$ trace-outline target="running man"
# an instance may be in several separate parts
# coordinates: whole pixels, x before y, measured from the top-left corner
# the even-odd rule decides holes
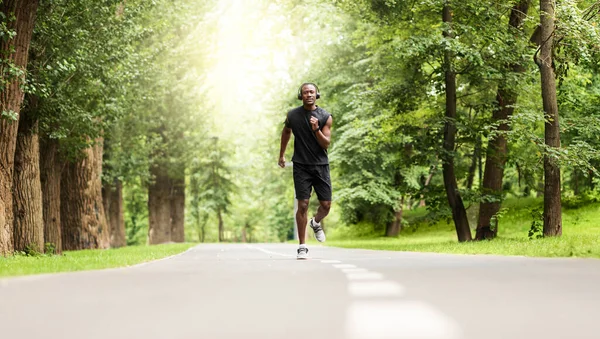
[[[298,200],[298,209],[295,217],[297,223],[300,248],[297,251],[297,259],[308,259],[308,250],[305,243],[308,207],[312,187],[316,193],[320,204],[316,214],[309,223],[314,232],[315,238],[320,242],[324,242],[326,238],[320,222],[329,214],[331,203],[332,191],[327,150],[330,144],[330,140],[332,121],[332,115],[316,104],[316,100],[320,98],[319,88],[314,83],[305,83],[298,89],[298,99],[303,101],[303,105],[289,111],[282,132],[279,159],[279,166],[285,168],[285,150],[293,132],[294,137],[293,172],[296,200]]]

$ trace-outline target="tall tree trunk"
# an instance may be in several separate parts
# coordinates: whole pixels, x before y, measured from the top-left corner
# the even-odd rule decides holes
[[[179,172],[178,178],[170,180],[172,184],[171,191],[171,201],[170,199],[171,207],[171,240],[174,242],[185,242],[185,236],[184,226],[185,220],[185,180],[184,173]]]
[[[554,17],[554,1],[548,0],[540,0],[541,43],[539,57],[535,60],[540,69],[542,90],[543,107],[546,115],[545,132],[545,143],[551,149],[556,149],[560,148],[560,141],[559,118],[556,91],[556,87],[555,74],[553,66],[553,37],[555,28]],[[546,154],[544,157],[544,172],[545,176],[544,189],[544,236],[558,236],[562,234],[561,199],[561,187],[560,168],[556,159]]]
[[[167,174],[167,170],[164,165],[158,163],[151,166],[151,174],[154,179],[153,183],[149,186],[148,194],[149,222],[149,244],[159,244],[166,243],[171,241],[171,221],[170,184],[170,180]]]
[[[100,139],[97,144],[84,150],[84,158],[68,164],[62,174],[61,183],[61,215],[63,250],[71,250],[110,248],[110,231],[106,221],[103,204],[101,188],[102,144]]]
[[[44,221],[44,242],[49,243],[53,245],[57,254],[62,253],[62,244],[60,210],[60,200],[61,173],[62,167],[58,160],[58,141],[55,139],[42,138],[40,146],[40,164],[42,195],[42,208]]]
[[[223,223],[222,212],[220,208],[217,209],[218,224],[219,238],[219,242],[223,242],[225,240],[224,237],[224,225]]]
[[[39,163],[39,154],[38,120],[34,113],[37,107],[37,98],[30,96],[29,107],[23,110],[20,118],[18,131],[14,165],[14,191],[13,195],[14,211],[14,250],[22,251],[28,248],[40,253],[44,253],[44,234],[42,194]]]
[[[480,204],[480,208],[476,234],[476,240],[492,239],[496,237],[498,228],[497,218],[492,226],[492,218],[500,211],[504,168],[506,163],[508,150],[506,136],[505,134],[510,128],[506,121],[511,117],[514,110],[514,106],[517,102],[518,94],[508,84],[501,84],[498,89],[496,98],[499,106],[493,113],[492,122],[498,124],[499,134],[489,140],[488,144],[485,167],[483,178],[483,193],[494,196],[494,201],[485,201]],[[508,26],[517,29],[522,29],[523,23],[528,11],[530,0],[522,0],[512,8]],[[524,72],[524,67],[519,64],[514,64],[510,66],[513,72]]]
[[[445,74],[446,110],[446,121],[444,131],[443,175],[445,188],[448,200],[451,210],[459,242],[470,241],[472,239],[466,212],[458,187],[455,173],[454,162],[454,154],[456,131],[457,131],[455,122],[456,118],[456,74],[453,67],[453,53],[449,49],[444,52]],[[443,9],[443,22],[449,25],[452,23],[452,10],[450,4],[450,0],[446,0]],[[453,39],[454,35],[449,27],[444,33],[445,39]]]
[[[115,179],[111,184],[105,184],[102,190],[105,214],[110,231],[110,244],[111,248],[117,248],[126,246],[125,226],[124,219],[122,184],[121,180]]]
[[[403,215],[403,211],[404,197],[402,197],[400,201],[398,209],[394,211],[394,220],[386,226],[386,237],[397,237],[401,230],[402,219]]]
[[[0,94],[0,112],[20,113],[23,97],[23,92],[21,86],[24,82],[26,76],[12,78],[8,63],[12,63],[16,67],[25,71],[28,60],[28,54],[39,0],[5,0],[0,3],[0,8],[5,18],[13,18],[7,22],[7,28],[16,31],[14,39],[0,39],[0,55],[9,61],[0,63],[0,78],[7,82]],[[0,115],[0,255],[7,255],[12,253],[14,249],[13,230],[13,169],[18,127],[18,121],[12,121]]]

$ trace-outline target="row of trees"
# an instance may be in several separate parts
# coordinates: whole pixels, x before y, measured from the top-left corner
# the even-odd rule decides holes
[[[497,235],[505,195],[545,195],[545,235],[558,235],[561,231],[560,202],[561,196],[580,196],[597,192],[599,110],[598,3],[591,1],[542,2],[539,8],[529,1],[374,0],[298,1],[135,1],[2,1],[2,38],[0,144],[0,254],[26,250],[44,251],[44,243],[57,250],[110,247],[143,242],[158,243],[189,240],[226,240],[259,241],[284,240],[293,234],[293,189],[290,172],[276,167],[277,141],[286,111],[299,103],[294,99],[298,83],[316,81],[324,92],[321,104],[335,116],[331,157],[336,202],[345,224],[369,223],[389,236],[397,235],[403,224],[402,209],[427,205],[430,217],[453,218],[459,240],[490,239]],[[466,216],[477,205],[479,212],[475,223]]]
[[[262,121],[253,114],[245,114],[256,96],[277,97],[285,87],[293,99],[296,85],[309,65],[304,63],[311,48],[330,36],[302,45],[303,16],[315,16],[312,5],[294,1],[274,2],[267,0],[256,0],[251,3],[235,1],[117,1],[59,0],[46,2],[3,2],[3,106],[0,131],[2,182],[0,197],[0,252],[4,255],[19,251],[67,250],[116,247],[128,244],[215,240],[268,241],[286,239],[292,233],[293,189],[289,183],[290,173],[280,171],[268,157],[276,146],[265,134],[265,121],[278,121],[268,128],[279,128],[290,100],[285,99],[265,101],[254,108],[263,114]]]
[[[207,114],[200,107],[204,97],[201,79],[204,75],[205,52],[212,42],[203,33],[209,2],[198,3],[189,1],[45,1],[2,1],[2,70],[0,136],[0,254],[5,255],[18,251],[70,250],[126,246],[124,192],[129,186],[147,188],[148,239],[151,244],[184,240],[185,190],[185,163],[201,155],[202,147],[191,150],[186,146],[193,142],[201,146],[207,142],[204,136],[210,125],[193,123]]]
[[[598,126],[599,53],[597,20],[600,4],[593,1],[540,1],[539,8],[529,1],[392,1],[376,0],[350,1],[338,0],[336,5],[341,14],[347,16],[346,33],[350,38],[343,44],[339,44],[323,57],[324,68],[313,72],[330,98],[327,102],[336,119],[332,157],[338,180],[340,204],[346,223],[370,222],[390,236],[397,235],[402,225],[402,209],[426,203],[433,216],[453,218],[459,242],[471,240],[474,227],[477,240],[494,238],[498,233],[502,199],[508,194],[523,196],[535,192],[544,196],[544,236],[561,235],[561,195],[580,195],[596,188],[598,158]],[[466,209],[478,205],[479,214],[475,227],[470,226]]]

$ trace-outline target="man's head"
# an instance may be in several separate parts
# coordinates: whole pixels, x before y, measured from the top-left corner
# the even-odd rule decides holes
[[[318,88],[315,84],[311,83],[304,83],[299,89],[298,95],[298,99],[303,101],[303,104],[307,104],[311,105],[315,103],[316,100],[320,98],[320,93]]]

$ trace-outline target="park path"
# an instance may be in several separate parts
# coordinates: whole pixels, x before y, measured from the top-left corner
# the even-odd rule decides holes
[[[310,247],[311,260],[295,260],[296,246],[287,244],[203,244],[170,258],[127,268],[0,279],[0,338],[86,339],[113,338],[173,339],[177,338],[314,339],[414,338],[459,339],[600,338],[596,322],[600,317],[600,259],[545,259],[513,257],[452,255],[343,249],[317,246]]]

